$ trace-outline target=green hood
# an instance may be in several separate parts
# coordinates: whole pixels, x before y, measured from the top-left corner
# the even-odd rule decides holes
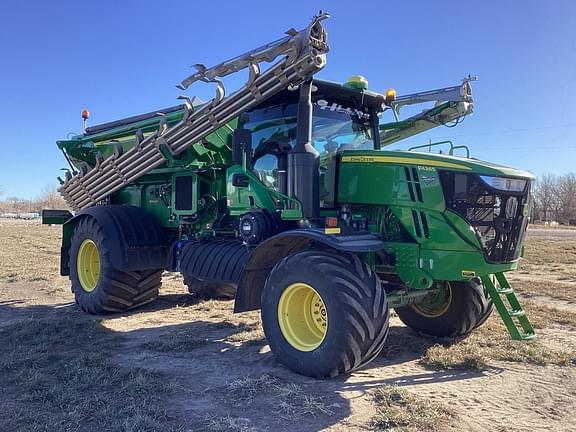
[[[390,164],[413,165],[458,171],[471,172],[482,175],[522,178],[533,180],[536,177],[530,172],[476,159],[424,152],[406,151],[387,151],[381,150],[377,151],[363,150],[347,150],[342,153],[341,163],[353,162],[368,163],[385,163]]]

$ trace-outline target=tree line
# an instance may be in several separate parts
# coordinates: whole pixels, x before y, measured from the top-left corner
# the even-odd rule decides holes
[[[561,223],[576,223],[576,173],[570,173],[559,175],[549,173],[541,176],[536,182],[532,190],[533,198],[532,221],[555,221]],[[13,196],[3,197],[3,192],[0,187],[0,213],[30,213],[39,212],[43,209],[67,209],[68,206],[55,187],[47,185],[35,199],[25,199]]]
[[[19,214],[26,213],[40,213],[42,209],[68,209],[68,206],[55,187],[47,186],[42,190],[38,196],[32,199],[27,199],[15,196],[3,196],[3,192],[0,187],[0,214],[11,213]]]
[[[532,220],[539,221],[556,222],[566,224],[576,224],[576,173],[570,173],[562,175],[557,175],[548,173],[541,176],[536,182],[533,192],[533,205]]]

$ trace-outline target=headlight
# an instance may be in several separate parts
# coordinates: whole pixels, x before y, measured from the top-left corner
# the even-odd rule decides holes
[[[481,180],[489,186],[494,189],[511,192],[524,192],[526,184],[526,180],[522,179],[517,179],[501,177],[485,176],[480,176]]]

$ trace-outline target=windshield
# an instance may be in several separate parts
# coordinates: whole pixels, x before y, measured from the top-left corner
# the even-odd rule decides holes
[[[334,103],[330,105],[325,101],[321,100],[315,103],[313,114],[313,144],[320,154],[327,153],[333,153],[344,150],[355,149],[374,149],[374,145],[370,123],[370,115],[361,111],[343,107]]]
[[[346,107],[336,103],[330,103],[324,100],[319,100],[314,103],[312,132],[313,144],[320,154],[329,154],[351,149],[368,150],[375,148],[370,122],[370,115],[362,111]],[[250,121],[244,126],[253,132],[253,145],[255,149],[269,141],[280,141],[294,145],[296,140],[297,116],[297,104],[289,104],[256,110],[250,113]]]

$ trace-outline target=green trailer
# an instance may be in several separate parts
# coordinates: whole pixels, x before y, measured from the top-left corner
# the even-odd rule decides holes
[[[123,312],[155,300],[164,271],[181,272],[191,294],[207,298],[233,298],[235,313],[260,309],[267,341],[279,361],[298,373],[316,377],[332,377],[360,368],[378,355],[386,342],[391,307],[406,325],[422,333],[438,336],[465,336],[483,323],[496,306],[513,339],[531,339],[535,333],[504,274],[518,267],[529,217],[531,173],[454,154],[468,150],[448,142],[427,145],[429,151],[442,144],[448,153],[384,150],[386,146],[434,127],[456,124],[473,111],[470,76],[457,86],[402,96],[391,90],[381,93],[368,90],[368,81],[357,75],[344,84],[313,79],[326,64],[328,47],[323,13],[302,31],[289,30],[283,38],[210,68],[197,64],[197,72],[179,84],[183,91],[198,80],[216,85],[216,96],[209,102],[182,96],[181,105],[84,129],[83,133],[57,143],[71,166],[59,189],[74,212],[44,212],[45,222],[63,224],[61,274],[70,277],[77,304],[84,311],[95,314]],[[247,68],[248,82],[228,97],[220,78]],[[434,106],[406,119],[400,119],[401,107],[434,101]],[[390,113],[392,122],[381,122]]]

